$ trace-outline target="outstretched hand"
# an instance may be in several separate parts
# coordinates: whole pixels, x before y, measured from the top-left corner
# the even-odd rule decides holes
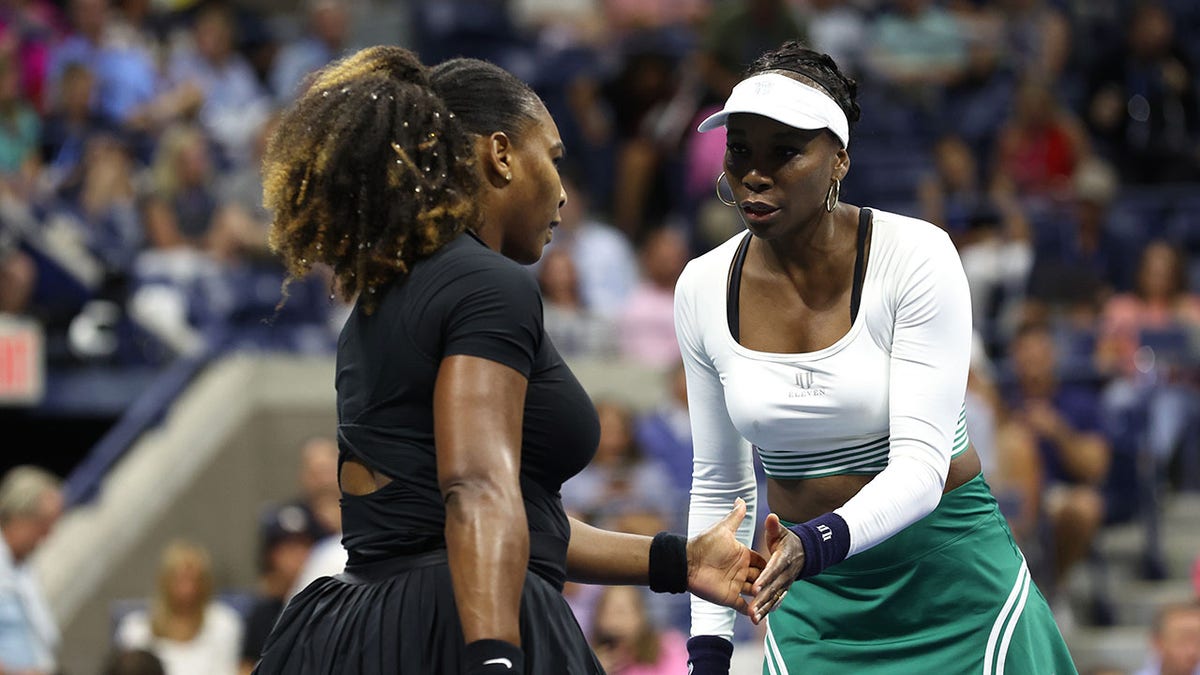
[[[773,513],[768,515],[764,523],[763,540],[771,557],[752,587],[754,602],[750,619],[757,625],[765,616],[778,607],[790,586],[799,575],[804,566],[805,554],[800,538],[781,524],[777,515]]]
[[[737,531],[747,512],[746,503],[739,497],[734,507],[726,516],[702,533],[687,541],[688,590],[696,596],[708,601],[732,608],[743,614],[750,615],[750,607],[745,596],[750,596],[752,586],[766,565],[766,560],[758,553],[737,540]]]

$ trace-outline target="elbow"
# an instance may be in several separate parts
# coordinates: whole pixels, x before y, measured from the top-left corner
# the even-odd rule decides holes
[[[465,475],[447,478],[441,482],[440,487],[446,512],[447,523],[454,522],[474,521],[484,518],[516,522],[518,517],[524,521],[523,499],[519,483],[515,476],[507,477],[491,475]]]

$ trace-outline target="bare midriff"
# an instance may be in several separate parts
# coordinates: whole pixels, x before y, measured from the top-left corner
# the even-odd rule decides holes
[[[383,474],[374,470],[357,460],[349,458],[342,462],[339,477],[342,493],[353,496],[361,496],[373,493],[384,487],[391,482],[390,478]]]
[[[832,511],[842,506],[868,483],[875,475],[837,475],[808,479],[781,479],[767,478],[767,493],[770,510],[787,522],[800,523]],[[959,487],[978,475],[981,469],[980,460],[972,446],[964,452],[951,460],[943,494]]]

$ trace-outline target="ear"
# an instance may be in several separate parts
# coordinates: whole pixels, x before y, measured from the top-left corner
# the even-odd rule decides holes
[[[486,180],[498,185],[505,185],[511,181],[512,172],[513,150],[511,139],[504,132],[498,131],[480,140],[486,146],[482,155],[482,166]]]
[[[833,169],[833,178],[837,180],[843,180],[849,171],[850,163],[850,156],[845,148],[839,148],[835,154]]]

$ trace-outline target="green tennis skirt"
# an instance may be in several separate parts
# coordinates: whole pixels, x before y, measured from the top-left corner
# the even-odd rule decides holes
[[[816,675],[853,673],[857,675],[970,674],[1071,675],[1077,671],[1044,597],[1032,581],[1025,561],[981,474],[945,495],[931,514],[882,543],[825,570],[821,575],[793,583],[781,606],[768,616],[764,675]]]

